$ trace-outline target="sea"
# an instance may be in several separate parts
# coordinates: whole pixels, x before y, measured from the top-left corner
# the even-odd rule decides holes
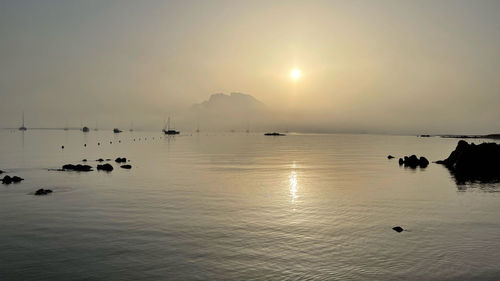
[[[457,183],[446,168],[432,162],[446,158],[457,145],[458,139],[431,137],[356,134],[288,134],[284,136],[265,136],[261,133],[183,133],[168,137],[159,132],[134,131],[115,134],[109,130],[83,132],[75,130],[0,130],[0,169],[7,175],[25,178],[21,183],[0,186],[0,281],[23,280],[500,280],[500,183]],[[427,168],[406,168],[398,165],[398,158],[410,154],[427,157],[431,163]],[[59,171],[63,164],[89,164],[95,171],[87,172]],[[110,172],[96,171],[97,158],[107,159],[114,169]],[[114,159],[124,156],[133,169],[123,169]],[[54,190],[50,195],[35,196],[34,192],[41,188]],[[406,230],[398,234],[393,228],[399,225]],[[489,141],[474,138],[475,143]]]

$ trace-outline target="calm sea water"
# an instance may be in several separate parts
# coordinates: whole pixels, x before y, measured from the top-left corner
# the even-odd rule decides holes
[[[432,161],[446,158],[456,145],[457,139],[423,138],[404,136],[345,135],[289,135],[285,137],[266,137],[260,134],[203,133],[165,138],[158,132],[125,132],[117,135],[103,131],[85,133],[74,131],[5,131],[0,131],[0,169],[26,179],[20,184],[0,185],[0,280],[364,280],[499,280],[500,274],[500,184],[457,185],[446,169],[433,163],[426,169],[406,169],[398,166],[397,159],[385,159],[388,154],[399,156],[411,154],[423,155]],[[48,171],[68,163],[78,164],[85,157],[93,167],[97,158],[115,158],[120,156],[129,158],[132,170],[123,170],[112,161],[115,170],[110,173],[93,171],[87,173]],[[51,188],[55,193],[40,197],[31,195],[39,188]],[[390,228],[398,224],[409,230],[398,234]]]

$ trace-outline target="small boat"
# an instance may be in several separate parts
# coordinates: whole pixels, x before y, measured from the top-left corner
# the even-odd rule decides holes
[[[122,131],[117,128],[114,128],[113,131],[113,133],[121,133]]]
[[[85,126],[82,128],[83,133],[84,132],[89,132],[89,128]]]
[[[276,132],[271,132],[273,133],[266,133],[263,135],[268,136],[287,136],[284,134]]]
[[[168,117],[168,120],[166,126],[162,131],[165,133],[163,134],[170,135],[175,135],[180,134],[180,132],[170,128],[170,117]]]
[[[20,127],[19,128],[20,131],[25,131],[28,129],[25,127],[24,118],[24,113],[23,111],[22,118],[22,126]]]

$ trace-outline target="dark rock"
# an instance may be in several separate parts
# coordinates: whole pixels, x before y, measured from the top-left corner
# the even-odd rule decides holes
[[[100,158],[95,161],[99,162],[103,162],[105,160],[101,158]]]
[[[52,193],[52,190],[48,189],[45,189],[41,188],[43,189],[38,189],[35,193],[34,195],[46,195]]]
[[[3,180],[2,178],[2,183],[4,184],[8,184],[12,183],[12,179],[11,177],[7,175],[8,176],[4,176]]]
[[[61,146],[62,149],[64,149],[64,146]]]
[[[429,165],[429,161],[424,157],[422,155],[419,159],[419,166],[422,168],[424,168],[428,166]]]
[[[450,171],[458,183],[463,183],[469,181],[492,182],[500,181],[500,144],[494,143],[482,143],[478,145],[472,143],[470,144],[463,140],[460,140],[457,145],[454,151],[450,154],[448,158],[444,160],[438,161],[436,163],[445,165]]]
[[[126,169],[130,169],[133,167],[131,165],[127,164],[126,165],[122,165],[119,167]]]
[[[111,159],[107,158],[108,159],[104,159],[107,161],[111,161]]]
[[[396,158],[394,156],[390,155],[387,156],[388,159],[391,159]]]
[[[21,181],[24,180],[24,179],[17,176],[14,176],[10,179],[12,179],[12,182],[16,183]]]
[[[83,159],[82,161],[85,162],[87,162],[87,159]]]
[[[399,233],[405,230],[403,228],[399,226],[396,226],[392,228],[393,230]]]
[[[404,156],[403,160],[401,157],[399,160],[399,165],[404,165],[405,167],[409,167],[414,169],[418,167],[423,168],[427,167],[429,165],[429,161],[424,157],[423,156],[419,158],[415,155],[410,155],[412,156]]]
[[[71,164],[65,164],[67,165],[63,165],[62,170],[65,171],[74,171],[85,172],[92,171],[92,167],[88,165],[83,165],[79,164],[75,165]]]
[[[123,163],[127,161],[127,159],[125,158],[121,158],[119,157],[115,159],[115,162],[119,163]]]
[[[113,170],[113,166],[107,163],[106,164],[98,165],[97,166],[97,170],[101,170],[109,172]]]
[[[0,171],[0,174],[4,173],[1,169]]]
[[[24,180],[24,179],[17,176],[15,176],[11,177],[7,175],[2,179],[2,183],[5,184],[17,183],[23,180]]]

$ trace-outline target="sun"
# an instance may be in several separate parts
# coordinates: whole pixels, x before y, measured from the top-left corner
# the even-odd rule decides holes
[[[297,80],[301,77],[301,73],[300,69],[296,68],[292,70],[291,69],[290,75],[293,80]]]

